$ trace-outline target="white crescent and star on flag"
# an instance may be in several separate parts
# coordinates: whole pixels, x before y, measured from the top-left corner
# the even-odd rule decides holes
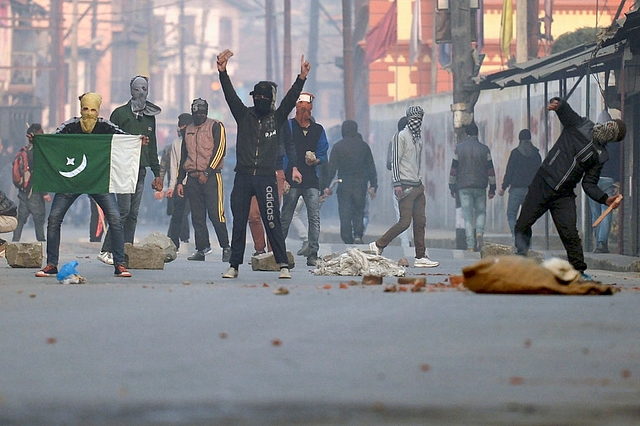
[[[87,164],[87,160],[86,155],[83,154],[81,162],[79,166],[72,170],[67,172],[59,171],[61,175],[67,178],[71,178],[76,176],[86,169]],[[66,157],[67,161],[66,166],[75,165],[75,158]]]

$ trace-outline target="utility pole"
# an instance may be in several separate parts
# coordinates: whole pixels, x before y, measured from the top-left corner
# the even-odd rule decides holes
[[[527,0],[516,0],[516,63],[522,63],[527,61],[529,56],[528,47],[528,30],[527,19],[528,11]]]
[[[344,66],[343,70],[344,76],[344,96],[345,120],[355,120],[354,83],[354,53],[353,46],[351,0],[342,0],[343,30],[343,58]]]
[[[178,39],[179,63],[180,71],[178,93],[178,110],[181,111],[187,106],[185,101],[186,97],[185,82],[185,48],[184,44],[185,20],[185,0],[180,0],[179,5],[179,18]]]
[[[96,91],[97,73],[98,53],[96,45],[98,44],[97,37],[97,31],[98,21],[97,14],[98,4],[98,0],[92,0],[91,41],[90,61],[89,66],[89,90]]]
[[[286,90],[292,83],[292,63],[291,40],[291,0],[284,0],[284,31],[283,64],[283,90]]]
[[[475,63],[472,55],[471,36],[471,12],[469,0],[451,0],[450,4],[452,48],[453,102],[451,108],[454,114],[454,128],[458,144],[465,136],[463,127],[473,121],[473,112],[479,93],[471,79]]]
[[[56,126],[62,121],[61,117],[64,112],[65,102],[65,90],[64,57],[63,34],[62,17],[63,13],[63,0],[51,0],[50,18],[51,60],[49,79],[49,116],[48,118],[49,126]]]
[[[266,40],[266,65],[267,67],[266,72],[268,80],[274,80],[273,61],[273,29],[272,31],[274,16],[274,5],[273,0],[265,0],[265,18]]]
[[[475,63],[472,55],[471,36],[471,12],[469,0],[451,0],[449,4],[451,21],[452,49],[453,97],[453,104],[451,105],[456,143],[462,142],[465,138],[464,126],[473,122],[474,108],[479,92],[471,80]],[[462,212],[459,195],[456,195],[456,248],[461,249],[466,249],[466,233],[462,223]]]
[[[73,12],[71,34],[71,53],[69,71],[69,83],[70,105],[73,105],[73,101],[78,95],[78,21],[79,23],[78,14],[78,0],[72,0],[72,8]]]
[[[318,49],[319,27],[319,13],[320,7],[319,0],[310,0],[309,7],[309,29],[308,60],[313,68],[318,66]],[[316,93],[316,86],[318,69],[316,67],[308,76],[304,87],[311,93]]]

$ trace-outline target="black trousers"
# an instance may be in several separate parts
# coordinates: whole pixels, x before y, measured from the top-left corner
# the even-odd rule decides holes
[[[233,218],[230,265],[235,268],[242,264],[246,243],[246,232],[252,196],[256,196],[263,224],[276,261],[281,268],[288,266],[288,261],[284,237],[280,219],[280,209],[276,176],[258,176],[235,173],[234,185],[231,195],[231,207]]]
[[[550,211],[554,223],[566,251],[568,260],[577,271],[584,272],[587,268],[584,258],[583,250],[577,227],[577,216],[575,200],[576,196],[573,191],[557,192],[546,183],[537,173],[530,186],[514,228],[516,249],[518,255],[526,255],[530,246],[532,234],[532,226],[545,212]]]
[[[342,241],[346,244],[354,244],[354,238],[362,238],[364,233],[364,214],[367,192],[367,181],[361,180],[344,180],[339,185],[337,191],[338,208],[340,223],[340,233]]]
[[[180,197],[175,190],[173,196],[167,199],[168,202],[171,206],[171,217],[167,236],[171,239],[175,246],[179,249],[181,241],[188,241],[190,237],[190,230],[189,217],[190,209],[188,199],[185,197]]]
[[[188,199],[191,212],[191,218],[194,229],[196,251],[203,251],[210,246],[209,234],[206,220],[208,216],[213,225],[220,247],[225,248],[229,248],[229,240],[224,211],[223,187],[221,173],[217,172],[210,175],[205,184],[200,184],[197,177],[189,177],[185,186],[184,185],[185,195]]]

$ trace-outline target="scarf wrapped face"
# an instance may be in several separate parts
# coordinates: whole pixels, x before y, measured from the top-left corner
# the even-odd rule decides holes
[[[422,120],[424,113],[423,109],[419,106],[412,106],[407,109],[405,114],[407,118],[407,126],[409,129],[411,131],[414,143],[420,140],[421,134],[421,126]]]
[[[91,133],[96,125],[102,100],[101,95],[94,93],[86,93],[80,97],[81,109],[81,117],[80,122],[83,133]]]
[[[617,140],[619,133],[619,129],[618,124],[614,121],[606,121],[605,123],[599,124],[595,124],[593,128],[593,140],[596,142],[605,143]]]
[[[132,110],[136,116],[142,114],[145,108],[148,95],[148,82],[146,78],[142,76],[136,76],[131,80],[130,85],[131,100]]]

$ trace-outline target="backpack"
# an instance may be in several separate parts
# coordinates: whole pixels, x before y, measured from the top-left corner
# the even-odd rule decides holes
[[[29,165],[27,151],[24,146],[16,155],[13,161],[12,174],[12,180],[14,185],[21,191],[26,191],[26,190],[30,184],[31,176],[29,169]]]

